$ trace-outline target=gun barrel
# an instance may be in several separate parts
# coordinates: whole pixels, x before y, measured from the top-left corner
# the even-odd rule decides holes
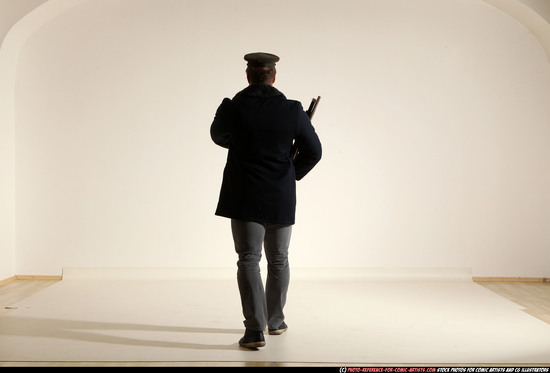
[[[317,99],[313,98],[307,111],[307,113],[310,119],[312,118],[315,112],[319,102],[321,98],[322,97],[318,96]]]
[[[319,95],[317,98],[313,98],[306,113],[311,120],[315,112],[319,102],[321,98]],[[299,154],[299,150],[295,143],[294,143],[291,150],[292,158],[294,161]]]

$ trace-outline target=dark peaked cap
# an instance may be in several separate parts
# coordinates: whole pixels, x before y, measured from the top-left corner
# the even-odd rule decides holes
[[[266,53],[260,52],[255,53],[250,53],[245,55],[244,58],[248,62],[248,66],[255,67],[273,67],[280,59],[279,57],[273,54]]]

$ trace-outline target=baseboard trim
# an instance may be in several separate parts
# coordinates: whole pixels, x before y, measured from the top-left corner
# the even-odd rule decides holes
[[[16,280],[62,280],[62,276],[50,275],[18,275],[14,276]]]
[[[0,281],[0,286],[6,285],[7,284],[16,280],[16,276],[14,276],[1,280]]]
[[[62,276],[44,275],[17,275],[1,280],[0,281],[0,286],[1,286],[5,285],[14,281],[25,280],[47,280],[51,281],[62,280]]]
[[[514,282],[537,283],[550,283],[550,278],[542,277],[472,277],[473,282]],[[17,275],[1,280],[0,281],[0,286],[2,286],[17,280],[41,280],[58,281],[63,279],[63,276],[53,275]]]
[[[0,281],[0,286],[1,286],[5,285],[14,281],[27,280],[42,280],[55,281],[62,280],[62,276],[48,275],[17,275],[1,280]]]
[[[550,283],[550,278],[538,277],[473,277],[473,282],[520,282],[541,283]]]

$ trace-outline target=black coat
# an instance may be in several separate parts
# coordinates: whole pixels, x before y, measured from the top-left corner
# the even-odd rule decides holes
[[[246,221],[290,225],[295,223],[296,197],[296,180],[302,179],[321,159],[322,150],[320,141],[310,121],[301,104],[297,101],[289,100],[277,89],[268,85],[251,85],[231,99],[225,98],[218,109],[210,130],[212,140],[217,144],[228,149],[228,154],[216,215]],[[294,141],[300,150],[299,154],[293,162],[291,148]]]

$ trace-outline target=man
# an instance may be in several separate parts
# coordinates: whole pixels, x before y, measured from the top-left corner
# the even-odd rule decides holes
[[[218,108],[210,130],[212,140],[218,145],[228,149],[228,153],[216,215],[230,218],[235,249],[238,255],[237,277],[246,331],[239,343],[242,347],[253,349],[265,346],[264,330],[267,324],[269,335],[279,335],[287,330],[283,309],[285,305],[289,281],[288,250],[292,227],[295,222],[296,192],[296,180],[302,179],[321,159],[322,150],[320,141],[307,115],[299,102],[288,99],[273,86],[276,75],[275,65],[280,57],[266,53],[251,53],[246,55],[248,87],[237,94],[232,100],[225,98]],[[259,266],[263,245],[268,263],[268,273],[264,290]],[[292,153],[293,141],[299,150],[298,155],[293,159]]]

